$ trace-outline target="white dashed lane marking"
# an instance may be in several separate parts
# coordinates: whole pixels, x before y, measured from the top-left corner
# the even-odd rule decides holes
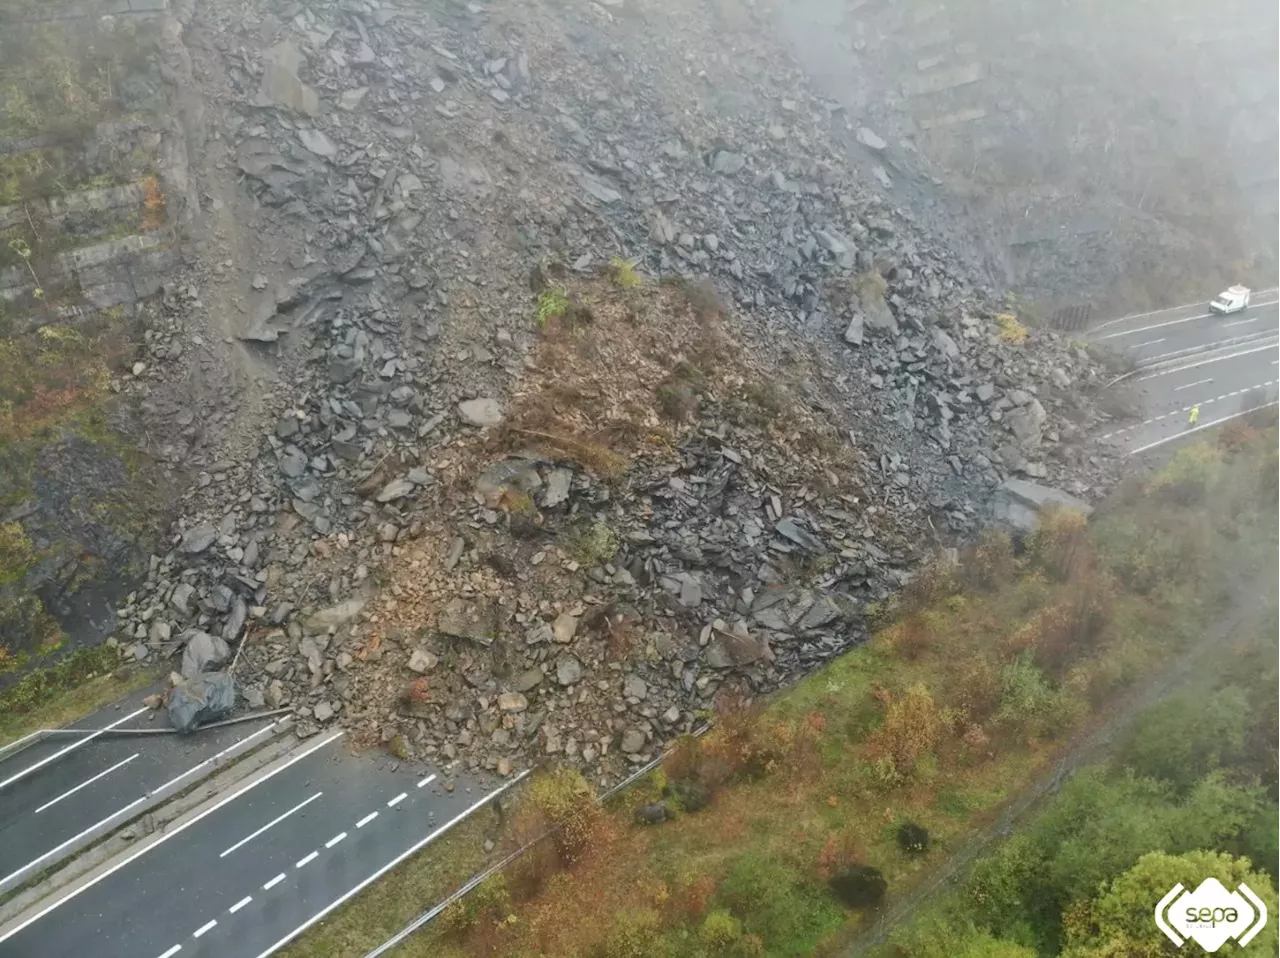
[[[1188,415],[1194,406],[1203,406],[1280,384],[1280,380],[1274,380],[1265,383],[1232,391],[1212,398],[1202,400],[1133,425],[1114,430],[1099,437],[1104,440],[1115,437],[1152,424],[1160,422],[1174,416],[1183,415]]]
[[[1180,391],[1202,385],[1205,385],[1213,382],[1213,378],[1208,378],[1192,383],[1177,387],[1175,387],[1174,391]]]
[[[223,852],[220,857],[224,857],[242,846],[320,797],[324,792],[317,792]],[[320,856],[322,849],[315,849],[296,862],[295,869],[301,870]],[[286,880],[286,872],[281,872],[260,886],[264,892],[269,891]],[[253,896],[247,895],[228,908],[228,914],[235,914],[253,902]],[[348,831],[341,831],[323,844],[325,850],[332,849],[348,837]],[[378,819],[379,813],[376,809],[355,822],[355,828],[360,829]],[[192,937],[199,938],[217,926],[217,919],[213,919],[195,931]],[[386,802],[387,807],[394,808],[409,797],[407,792],[401,792]],[[419,790],[437,779],[436,774],[430,774],[418,781],[414,787]],[[172,947],[157,958],[172,958],[182,950],[181,944]]]

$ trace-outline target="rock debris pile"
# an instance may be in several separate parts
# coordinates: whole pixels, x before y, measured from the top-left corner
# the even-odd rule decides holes
[[[761,35],[749,40],[679,3],[566,3],[553,19],[526,5],[391,6],[372,0],[301,3],[254,0],[229,20],[217,5],[201,6],[185,26],[217,156],[203,171],[205,195],[233,195],[258,242],[235,336],[280,371],[260,400],[272,419],[256,455],[200,454],[172,548],[121,610],[121,632],[136,658],[179,651],[187,681],[228,667],[249,707],[295,707],[301,735],[336,720],[405,758],[452,760],[505,773],[543,754],[567,756],[607,778],[652,755],[727,686],[750,696],[773,688],[862,639],[865,607],[898,589],[928,552],[976,532],[992,490],[1011,474],[1049,480],[1085,498],[1109,477],[1082,439],[1094,416],[1086,397],[1102,376],[1079,345],[996,318],[1004,307],[868,185],[854,182],[828,133],[833,111],[809,95],[802,73]],[[194,265],[168,290],[165,343],[197,330],[204,288],[230,282],[228,271]],[[156,376],[174,359],[155,350]]]

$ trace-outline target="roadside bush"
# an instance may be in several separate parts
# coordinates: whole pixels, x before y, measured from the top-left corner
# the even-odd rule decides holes
[[[510,899],[503,874],[499,872],[482,882],[467,895],[447,907],[439,916],[440,927],[448,934],[463,936],[485,921],[497,922],[506,918],[510,904]]]
[[[1197,443],[1178,450],[1168,464],[1147,483],[1146,490],[1149,495],[1170,503],[1186,507],[1193,506],[1203,502],[1208,489],[1217,479],[1223,467],[1223,455],[1219,449],[1207,443]]]
[[[986,530],[961,565],[963,579],[969,587],[990,591],[1007,584],[1018,572],[1017,560],[1014,554],[1012,539],[1008,534],[992,530]]]
[[[550,774],[535,778],[530,787],[529,799],[556,830],[553,839],[562,858],[567,862],[575,861],[590,841],[601,817],[601,811],[590,786],[578,771],[567,766],[561,766]]]

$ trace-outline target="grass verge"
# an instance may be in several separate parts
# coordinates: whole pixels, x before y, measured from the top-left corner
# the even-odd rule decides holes
[[[31,672],[0,694],[0,745],[6,744],[42,728],[59,728],[157,681],[158,673],[151,669],[119,669],[116,649],[103,646],[72,654],[53,667]]]

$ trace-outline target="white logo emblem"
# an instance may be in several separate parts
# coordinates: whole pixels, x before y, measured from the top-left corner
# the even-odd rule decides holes
[[[1241,947],[1246,946],[1267,923],[1267,910],[1265,905],[1243,882],[1235,892],[1228,891],[1216,878],[1208,878],[1193,892],[1188,892],[1180,882],[1155,907],[1155,921],[1157,926],[1176,946],[1181,947],[1187,938],[1194,939],[1207,953],[1215,953],[1227,940],[1236,939]]]

